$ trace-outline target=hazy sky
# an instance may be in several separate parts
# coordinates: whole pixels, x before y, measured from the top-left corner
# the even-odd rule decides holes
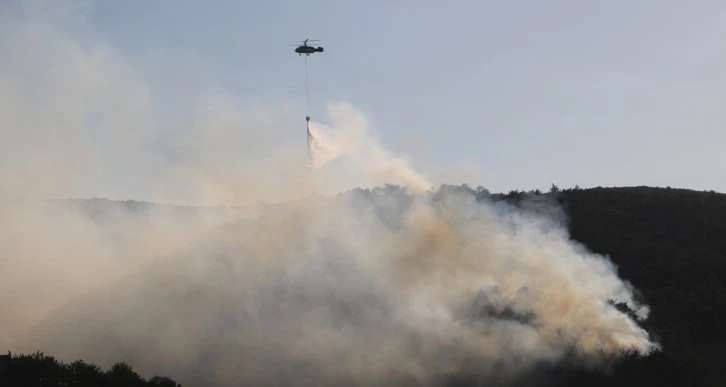
[[[726,94],[726,57],[722,41],[726,33],[726,3],[717,0],[683,1],[454,1],[204,1],[180,0],[68,1],[60,11],[52,9],[61,3],[9,0],[0,5],[3,19],[19,26],[41,13],[79,42],[89,35],[114,49],[134,79],[143,78],[143,97],[153,102],[154,126],[154,139],[143,144],[149,152],[173,157],[175,144],[184,133],[169,123],[182,121],[208,90],[234,97],[235,106],[252,110],[247,103],[283,109],[286,117],[268,128],[290,143],[298,136],[304,149],[304,66],[288,42],[305,38],[320,39],[326,52],[309,57],[312,118],[326,122],[326,101],[347,101],[362,110],[374,125],[381,142],[392,151],[410,154],[417,167],[460,168],[471,173],[453,174],[450,183],[481,184],[493,190],[548,188],[552,182],[565,187],[652,185],[726,191],[726,155],[721,152],[726,140],[724,98]],[[132,196],[144,199],[145,191],[129,189],[113,192],[112,185],[98,183],[93,193],[75,195]],[[20,84],[34,69],[5,65],[1,76]],[[149,179],[149,165],[125,173],[126,181]],[[43,64],[52,69],[54,58],[47,53]],[[120,156],[109,153],[107,163],[114,166]],[[13,36],[5,35],[3,45],[17,44]],[[6,122],[4,133],[21,130]],[[234,134],[227,145],[233,148]]]

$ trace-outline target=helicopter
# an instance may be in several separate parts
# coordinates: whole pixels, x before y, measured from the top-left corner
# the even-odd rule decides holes
[[[306,39],[303,41],[303,45],[301,45],[295,48],[295,52],[299,54],[300,55],[304,54],[309,56],[312,53],[319,52],[323,52],[324,50],[325,49],[321,46],[317,47],[307,45],[308,41],[314,41],[316,42],[320,40],[316,40]]]

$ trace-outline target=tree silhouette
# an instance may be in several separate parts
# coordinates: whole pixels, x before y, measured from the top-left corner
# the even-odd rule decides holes
[[[28,386],[69,386],[84,387],[109,386],[144,387],[148,386],[169,387],[182,387],[169,377],[155,376],[147,381],[136,373],[129,364],[122,362],[114,364],[108,371],[104,372],[97,365],[80,360],[76,360],[69,364],[62,363],[51,356],[47,356],[41,351],[31,354],[23,354],[11,356],[4,366],[0,368],[0,382],[3,387]]]

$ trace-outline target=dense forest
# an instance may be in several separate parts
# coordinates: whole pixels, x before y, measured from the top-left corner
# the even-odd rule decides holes
[[[512,191],[508,193],[492,194],[482,187],[474,188],[464,185],[444,188],[468,191],[480,200],[502,201],[526,207],[539,200],[553,200],[560,204],[564,212],[572,238],[596,253],[607,256],[617,265],[619,276],[633,284],[652,311],[643,325],[663,348],[649,357],[630,356],[618,362],[605,374],[595,371],[564,369],[549,370],[550,379],[555,386],[631,386],[654,385],[683,386],[726,386],[726,355],[721,349],[726,342],[726,336],[721,324],[726,318],[726,303],[721,302],[726,294],[723,279],[726,268],[726,194],[679,189],[642,187],[572,189],[560,189],[554,184],[548,192],[532,191]],[[5,362],[0,380],[11,382],[4,385],[74,385],[177,386],[175,381],[165,377],[155,377],[145,381],[125,363],[118,363],[105,372],[93,364],[80,361],[66,364],[38,353],[29,355],[15,355]],[[455,385],[468,385],[468,381],[460,380]]]
[[[22,386],[67,386],[90,387],[102,386],[135,387],[178,387],[182,386],[170,378],[163,376],[155,376],[147,380],[134,371],[131,365],[124,362],[118,362],[105,371],[95,364],[81,360],[65,363],[41,352],[29,354],[10,354],[0,357],[0,385],[9,387]]]
[[[560,189],[553,185],[549,193],[564,207],[568,217],[571,237],[596,253],[607,255],[618,267],[620,276],[634,285],[651,308],[651,314],[644,326],[661,343],[662,351],[645,358],[631,357],[615,365],[610,374],[570,372],[562,386],[628,386],[657,385],[680,386],[726,386],[726,355],[722,349],[726,341],[722,322],[726,321],[726,290],[723,279],[726,274],[726,194],[682,189],[639,187],[578,189]],[[543,193],[512,191],[494,197],[516,203]]]

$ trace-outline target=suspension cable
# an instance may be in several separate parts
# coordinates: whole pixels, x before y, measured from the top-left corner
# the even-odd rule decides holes
[[[307,55],[304,56],[305,64],[305,82],[306,102],[306,116],[309,116],[309,102],[308,73],[307,59]]]

